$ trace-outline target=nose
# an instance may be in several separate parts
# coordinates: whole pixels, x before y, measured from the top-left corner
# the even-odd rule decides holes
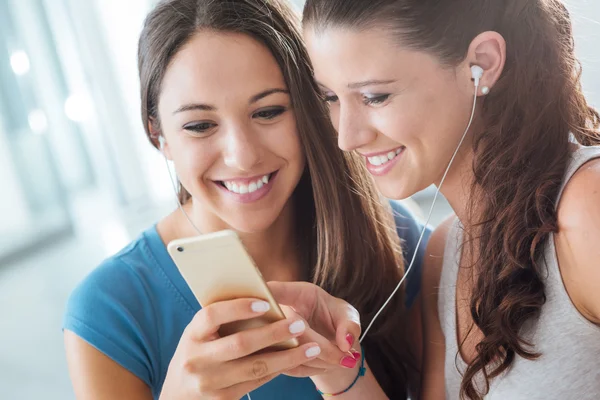
[[[224,161],[227,166],[233,169],[237,169],[243,171],[251,171],[254,167],[260,163],[263,157],[263,150],[257,134],[254,136],[252,130],[246,127],[238,126],[229,129],[226,140],[226,147],[224,157]]]
[[[337,124],[338,136],[338,146],[341,150],[348,151],[352,151],[364,147],[376,139],[377,133],[370,125],[367,116],[357,107],[353,107],[340,105]]]

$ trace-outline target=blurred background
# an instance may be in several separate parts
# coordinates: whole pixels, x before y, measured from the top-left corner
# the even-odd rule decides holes
[[[61,321],[65,302],[74,286],[104,258],[114,253],[175,206],[171,185],[163,159],[147,142],[140,122],[136,63],[137,39],[145,16],[157,0],[0,0],[0,399],[73,399],[63,351]],[[573,15],[579,56],[584,66],[584,88],[594,106],[600,106],[600,2],[596,0],[568,0]],[[415,196],[415,204],[426,212],[431,201],[432,189]],[[442,201],[434,214],[434,225],[450,210]],[[293,0],[300,8],[304,0]]]

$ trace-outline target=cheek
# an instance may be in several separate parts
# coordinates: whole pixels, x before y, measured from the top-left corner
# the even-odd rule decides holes
[[[452,80],[448,78],[448,81],[441,81],[433,82],[434,86],[431,86],[428,91],[424,92],[422,101],[423,107],[427,111],[430,129],[435,130],[438,136],[454,144],[454,139],[456,139],[456,144],[466,129],[470,115],[473,97],[467,92],[463,90]]]
[[[270,132],[267,137],[265,143],[267,143],[274,153],[280,157],[289,161],[303,160],[304,157],[301,144],[300,138],[294,117],[282,122],[277,128],[276,132]]]
[[[334,104],[329,106],[329,114],[332,124],[336,131],[337,132],[339,128],[339,108],[338,106]]]
[[[195,139],[189,143],[181,144],[173,156],[173,160],[179,176],[184,180],[188,182],[201,180],[203,175],[208,171],[220,154],[219,148],[217,143],[209,143],[210,139],[206,139],[201,143],[199,139]]]
[[[374,125],[383,135],[400,144],[409,147],[415,144],[415,142],[420,141],[421,137],[422,125],[424,120],[420,114],[418,109],[413,109],[399,105],[397,106],[387,107],[375,113],[372,119]]]

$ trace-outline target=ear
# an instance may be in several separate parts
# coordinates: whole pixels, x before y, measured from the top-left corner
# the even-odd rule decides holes
[[[154,117],[150,117],[148,123],[148,130],[150,133],[150,138],[155,147],[159,149],[167,159],[171,160],[170,149],[167,141],[163,133],[159,130],[159,125]]]
[[[471,75],[470,68],[473,65],[478,65],[484,70],[483,75],[480,81],[479,90],[479,94],[484,94],[481,89],[486,86],[491,91],[502,74],[506,60],[506,41],[498,32],[488,31],[480,34],[474,38],[470,45],[464,64],[465,69],[469,70],[469,76]]]

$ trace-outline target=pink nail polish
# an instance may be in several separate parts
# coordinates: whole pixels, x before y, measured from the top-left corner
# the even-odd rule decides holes
[[[343,357],[340,363],[343,367],[347,368],[352,369],[356,366],[357,362],[358,361],[354,358],[349,356]]]
[[[355,358],[353,359],[359,360],[361,358],[361,354],[358,352],[352,349],[351,351],[350,351],[352,355]]]
[[[351,347],[354,343],[354,338],[352,334],[347,334],[346,336],[346,340],[349,344]]]

